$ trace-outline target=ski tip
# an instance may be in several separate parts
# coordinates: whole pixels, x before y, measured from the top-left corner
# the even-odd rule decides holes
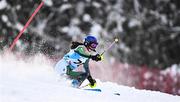
[[[102,90],[100,89],[83,89],[86,90],[91,91],[102,92]]]

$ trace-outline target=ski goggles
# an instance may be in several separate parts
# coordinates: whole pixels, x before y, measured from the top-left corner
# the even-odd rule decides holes
[[[91,42],[90,47],[95,49],[97,47],[98,43],[92,43]]]

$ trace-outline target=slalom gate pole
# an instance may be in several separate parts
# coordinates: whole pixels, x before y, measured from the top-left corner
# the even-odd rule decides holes
[[[33,13],[30,17],[29,19],[23,28],[18,35],[14,40],[9,49],[8,50],[8,51],[12,51],[12,50],[14,47],[16,43],[19,39],[25,30],[29,25],[33,19],[34,17],[44,4],[44,3],[42,0],[41,2],[38,7],[37,7]]]
[[[117,38],[115,38],[113,42],[109,45],[107,49],[104,50],[101,54],[101,56],[107,51],[116,43],[120,40]]]

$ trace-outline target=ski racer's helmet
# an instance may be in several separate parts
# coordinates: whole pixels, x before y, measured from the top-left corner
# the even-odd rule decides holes
[[[96,48],[98,44],[97,40],[94,36],[90,36],[90,35],[86,37],[84,41],[84,45],[89,49],[93,51],[95,51]]]

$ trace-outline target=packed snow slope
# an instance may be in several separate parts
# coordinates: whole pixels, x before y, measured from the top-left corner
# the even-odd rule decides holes
[[[3,56],[1,54],[0,59],[0,102],[180,102],[180,96],[175,96],[163,93],[153,91],[141,90],[137,90],[137,89],[124,86],[120,86],[116,84],[109,82],[102,82],[98,81],[98,85],[97,87],[102,89],[102,92],[98,92],[82,90],[73,88],[69,86],[69,81],[65,80],[64,79],[57,76],[53,69],[53,65],[46,58],[41,55],[36,56],[31,58],[29,58],[26,60],[9,55]],[[115,95],[113,94],[118,92],[121,96]]]

